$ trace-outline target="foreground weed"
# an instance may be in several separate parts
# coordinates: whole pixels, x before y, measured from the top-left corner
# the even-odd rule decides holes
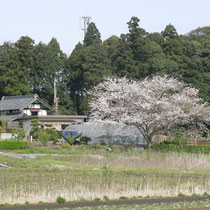
[[[57,203],[66,203],[66,202],[65,198],[63,198],[59,196],[56,200]]]
[[[128,199],[128,197],[122,196],[118,199],[122,200],[125,199]]]
[[[184,197],[187,196],[182,193],[178,193],[178,196],[180,197]]]
[[[109,201],[110,200],[108,196],[104,196],[103,198],[105,201]]]

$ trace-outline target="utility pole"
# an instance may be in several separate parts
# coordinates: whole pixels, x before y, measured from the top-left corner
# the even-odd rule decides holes
[[[84,38],[87,31],[88,26],[90,22],[91,18],[90,16],[85,16],[81,17],[83,20],[84,21],[82,30],[84,31]]]
[[[54,81],[54,99],[55,109],[55,113],[58,114],[58,102],[59,98],[57,96],[57,90],[56,85],[56,81]]]

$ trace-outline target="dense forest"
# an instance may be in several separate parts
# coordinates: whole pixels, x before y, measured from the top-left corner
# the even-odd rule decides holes
[[[27,36],[23,36],[14,43],[8,42],[3,43],[0,47],[0,97],[7,95],[19,95],[36,93],[43,99],[51,105],[53,105],[53,87],[54,81],[56,81],[59,100],[59,113],[64,114],[87,114],[88,110],[88,100],[87,91],[103,80],[104,76],[108,76],[115,75],[121,77],[125,76],[139,80],[152,75],[160,75],[167,74],[181,79],[192,86],[200,90],[200,95],[205,101],[210,102],[210,27],[205,27],[196,29],[185,35],[179,35],[173,25],[169,24],[165,28],[161,33],[149,33],[140,27],[140,20],[136,17],[132,17],[128,23],[128,34],[122,34],[118,37],[114,35],[102,42],[100,33],[95,24],[91,22],[88,27],[83,43],[78,43],[69,57],[61,50],[56,38],[52,38],[48,44],[41,43],[35,44],[33,39]]]

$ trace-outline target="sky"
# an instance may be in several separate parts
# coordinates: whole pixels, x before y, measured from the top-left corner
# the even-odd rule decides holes
[[[59,43],[62,50],[68,55],[70,55],[76,44],[83,41],[84,35],[82,28],[83,23],[81,17],[86,16],[91,16],[91,21],[95,23],[100,33],[103,41],[113,35],[120,36],[120,34],[128,32],[127,22],[134,16],[138,17],[140,20],[140,27],[145,29],[148,32],[161,32],[169,23],[175,26],[179,34],[185,34],[199,27],[210,26],[210,0],[0,0],[0,44],[2,44],[6,41],[16,42],[22,36],[28,36],[34,40],[37,45],[40,41],[47,44],[54,36]]]

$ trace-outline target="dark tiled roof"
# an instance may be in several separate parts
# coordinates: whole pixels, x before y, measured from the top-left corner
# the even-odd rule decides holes
[[[15,110],[21,110],[28,106],[32,103],[36,101],[37,100],[49,109],[53,110],[53,108],[47,104],[42,100],[39,98],[37,94],[33,95],[29,95],[17,96],[3,96],[1,101],[0,99],[0,111]]]
[[[24,99],[31,99],[38,98],[38,95],[36,94],[32,95],[27,95],[13,96],[4,96],[3,95],[2,100],[9,100]]]
[[[84,119],[83,120],[87,118],[87,116],[81,115],[49,115],[39,116],[35,116],[31,115],[31,116],[24,115],[19,119],[24,119],[22,120],[29,119],[37,119],[41,121],[56,121],[60,122],[65,121],[72,121],[80,119]]]
[[[0,115],[0,121],[6,120],[4,121],[9,121],[9,122],[17,119],[23,116],[22,114],[19,114],[15,115]]]

